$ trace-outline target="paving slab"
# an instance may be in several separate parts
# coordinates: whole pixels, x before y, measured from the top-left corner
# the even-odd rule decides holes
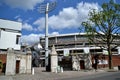
[[[105,72],[104,70],[97,70],[99,71],[92,70],[88,70],[74,71],[63,71],[63,73],[57,73],[47,72],[46,73],[45,68],[42,68],[38,67],[40,68],[36,68],[35,67],[34,72],[35,70],[34,75],[30,74],[19,74],[12,76],[3,76],[5,75],[1,76],[0,75],[0,80],[58,80],[66,78],[70,78],[84,76],[90,75],[97,74]]]

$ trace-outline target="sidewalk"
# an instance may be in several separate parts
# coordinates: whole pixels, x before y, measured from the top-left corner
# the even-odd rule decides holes
[[[65,78],[70,78],[84,76],[95,74],[103,73],[106,71],[102,70],[98,70],[97,72],[93,70],[89,71],[88,70],[84,71],[85,70],[81,71],[64,71],[63,73],[59,73],[45,72],[45,69],[43,68],[35,68],[35,74],[34,75],[28,74],[18,74],[14,76],[0,76],[0,80],[59,80]]]

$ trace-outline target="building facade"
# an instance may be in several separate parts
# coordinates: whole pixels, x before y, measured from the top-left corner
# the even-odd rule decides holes
[[[6,75],[9,75],[22,74],[24,73],[25,75],[25,73],[30,74],[31,74],[32,66],[31,67],[32,63],[32,57],[31,52],[29,49],[27,52],[15,51],[11,48],[10,50],[10,48],[6,51],[8,52],[0,52],[0,60],[1,60],[3,65],[2,72],[3,73]]]
[[[21,35],[22,23],[17,22],[13,21],[0,19],[0,59],[2,62],[3,67],[1,69],[3,74],[4,73],[6,75],[7,75],[23,74],[24,73],[31,74],[32,66],[32,54],[30,49],[28,48],[27,47],[25,51],[22,51],[21,49],[21,45],[19,44],[19,40]]]
[[[65,69],[79,70],[80,69],[88,69],[95,68],[95,63],[97,58],[98,68],[107,67],[108,67],[108,53],[107,51],[100,48],[100,47],[93,45],[95,44],[90,44],[87,37],[85,33],[73,33],[71,34],[64,34],[52,36],[49,36],[49,50],[51,50],[52,45],[54,45],[56,49],[58,56],[58,65],[62,66]],[[120,60],[119,56],[120,52],[120,48],[118,46],[116,49],[112,50],[113,55],[113,66],[117,66],[120,65]],[[40,42],[44,49],[45,42],[45,38],[43,37],[42,37],[40,38]],[[41,52],[41,59],[44,61],[45,54],[43,49]],[[117,62],[115,65],[114,62]],[[118,61],[114,61],[115,59]]]
[[[20,50],[20,46],[21,47],[19,43],[19,40],[21,35],[22,23],[8,20],[0,19],[0,50],[7,50],[7,48],[13,48],[15,50]]]

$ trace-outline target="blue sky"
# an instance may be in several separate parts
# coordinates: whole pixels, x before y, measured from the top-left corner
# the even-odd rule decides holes
[[[22,33],[21,42],[28,43],[33,43],[39,41],[39,36],[43,36],[45,32],[45,14],[43,14],[39,13],[39,9],[40,5],[46,4],[48,2],[54,2],[56,1],[57,4],[54,10],[50,12],[49,13],[49,18],[48,22],[49,28],[49,33],[50,35],[63,34],[74,33],[78,33],[79,31],[79,29],[78,28],[82,25],[80,25],[83,21],[87,20],[88,16],[89,9],[93,8],[97,10],[99,10],[102,3],[107,2],[110,0],[21,0],[0,0],[0,17],[1,19],[5,19],[9,20],[18,21],[22,23]],[[120,0],[116,0],[117,3],[120,3]]]

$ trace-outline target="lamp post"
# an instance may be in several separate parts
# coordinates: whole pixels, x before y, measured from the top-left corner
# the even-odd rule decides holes
[[[49,71],[48,67],[49,69],[49,63],[48,58],[49,54],[48,49],[48,12],[52,11],[55,7],[56,6],[56,2],[52,2],[54,3],[48,3],[40,6],[40,13],[45,13],[45,63],[46,71]]]

